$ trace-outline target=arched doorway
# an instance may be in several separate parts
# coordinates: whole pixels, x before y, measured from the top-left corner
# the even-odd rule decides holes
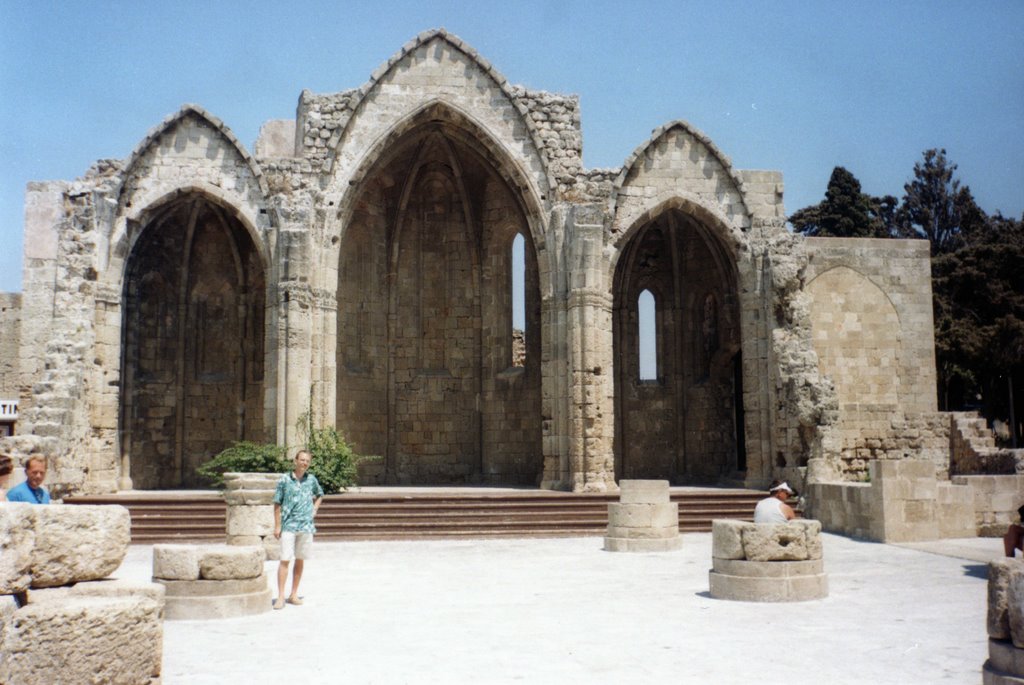
[[[195,487],[203,484],[195,472],[196,467],[236,440],[263,441],[263,385],[265,274],[258,252],[246,228],[230,212],[197,193],[174,200],[152,212],[144,222],[128,260],[124,289],[121,413],[122,449],[128,456],[133,487],[140,489]]]
[[[392,145],[363,179],[342,237],[338,283],[337,424],[361,453],[381,455],[383,460],[364,469],[361,482],[425,484],[465,483],[536,484],[542,469],[540,405],[540,303],[536,255],[520,198],[498,172],[498,163],[472,134],[455,124],[434,120],[413,128]],[[513,279],[517,266],[522,270],[524,332],[513,325]],[[518,253],[513,247],[519,235],[525,246]],[[516,253],[523,254],[523,264],[513,264]]]
[[[675,484],[711,484],[735,477],[745,468],[739,365],[740,335],[735,263],[712,227],[681,209],[668,209],[638,229],[624,248],[616,269],[613,322],[616,368],[615,381],[616,415],[616,477],[666,479]]]

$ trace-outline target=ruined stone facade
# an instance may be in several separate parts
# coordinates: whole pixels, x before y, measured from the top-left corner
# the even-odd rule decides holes
[[[774,477],[853,478],[864,468],[858,459],[883,457],[870,434],[884,419],[910,425],[935,409],[927,249],[870,242],[848,242],[838,251],[787,232],[779,172],[737,170],[709,139],[681,120],[659,128],[617,169],[584,169],[578,98],[514,87],[468,46],[442,31],[430,31],[409,42],[359,89],[329,94],[301,93],[295,120],[267,122],[250,154],[225,124],[196,105],[187,105],[149,132],[128,159],[100,161],[79,181],[29,184],[26,202],[24,294],[17,374],[24,434],[5,443],[18,453],[37,448],[55,456],[49,480],[59,492],[194,486],[194,467],[236,439],[295,443],[298,418],[305,412],[345,433],[359,452],[383,457],[366,465],[363,482],[387,484],[517,484],[585,491],[613,489],[618,478],[664,479],[676,484],[763,484]],[[656,373],[640,378],[639,298],[654,299]],[[861,323],[854,350],[833,323],[851,310]],[[513,283],[521,287],[522,323],[513,324]]]

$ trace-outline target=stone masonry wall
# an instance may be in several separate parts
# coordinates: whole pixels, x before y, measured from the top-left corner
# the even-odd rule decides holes
[[[18,368],[19,344],[22,314],[22,295],[18,293],[0,293],[0,399],[7,400],[17,400],[19,396],[19,377]]]
[[[949,420],[936,412],[936,386],[930,273],[927,241],[863,239],[811,238],[806,240],[808,259],[806,275],[814,347],[821,372],[832,380],[837,388],[842,478],[850,479],[866,478],[867,462],[872,459],[916,458],[933,460],[940,478],[949,473]]]

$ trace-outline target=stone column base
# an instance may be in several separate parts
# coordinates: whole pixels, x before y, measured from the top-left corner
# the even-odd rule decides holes
[[[240,580],[173,580],[153,579],[166,588],[165,605],[165,618],[170,620],[221,619],[265,613],[271,609],[272,594],[267,582],[265,573],[255,578]]]
[[[717,599],[762,602],[791,602],[821,599],[828,596],[827,576],[823,571],[822,559],[803,561],[754,561],[713,558],[713,568],[709,573],[710,594]]]
[[[681,549],[682,539],[679,533],[678,520],[679,515],[678,504],[670,501],[669,482],[664,480],[623,480],[620,484],[620,502],[608,504],[608,524],[604,541],[604,550],[616,552],[654,552],[673,551]]]

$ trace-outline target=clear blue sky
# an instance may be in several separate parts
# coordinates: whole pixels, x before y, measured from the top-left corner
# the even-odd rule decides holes
[[[293,117],[300,91],[333,92],[361,86],[371,72],[420,31],[442,26],[469,43],[513,83],[581,96],[585,164],[589,167],[617,166],[661,124],[683,118],[710,136],[738,168],[782,170],[788,212],[820,201],[833,166],[844,165],[862,181],[866,193],[900,195],[924,149],[943,146],[985,211],[1021,216],[1024,207],[1024,0],[987,1],[731,2],[638,1],[362,2],[90,1],[0,0],[0,291],[20,291],[24,188],[28,181],[78,178],[96,158],[125,158],[152,127],[187,102],[196,102],[221,119],[250,150],[263,120]]]

